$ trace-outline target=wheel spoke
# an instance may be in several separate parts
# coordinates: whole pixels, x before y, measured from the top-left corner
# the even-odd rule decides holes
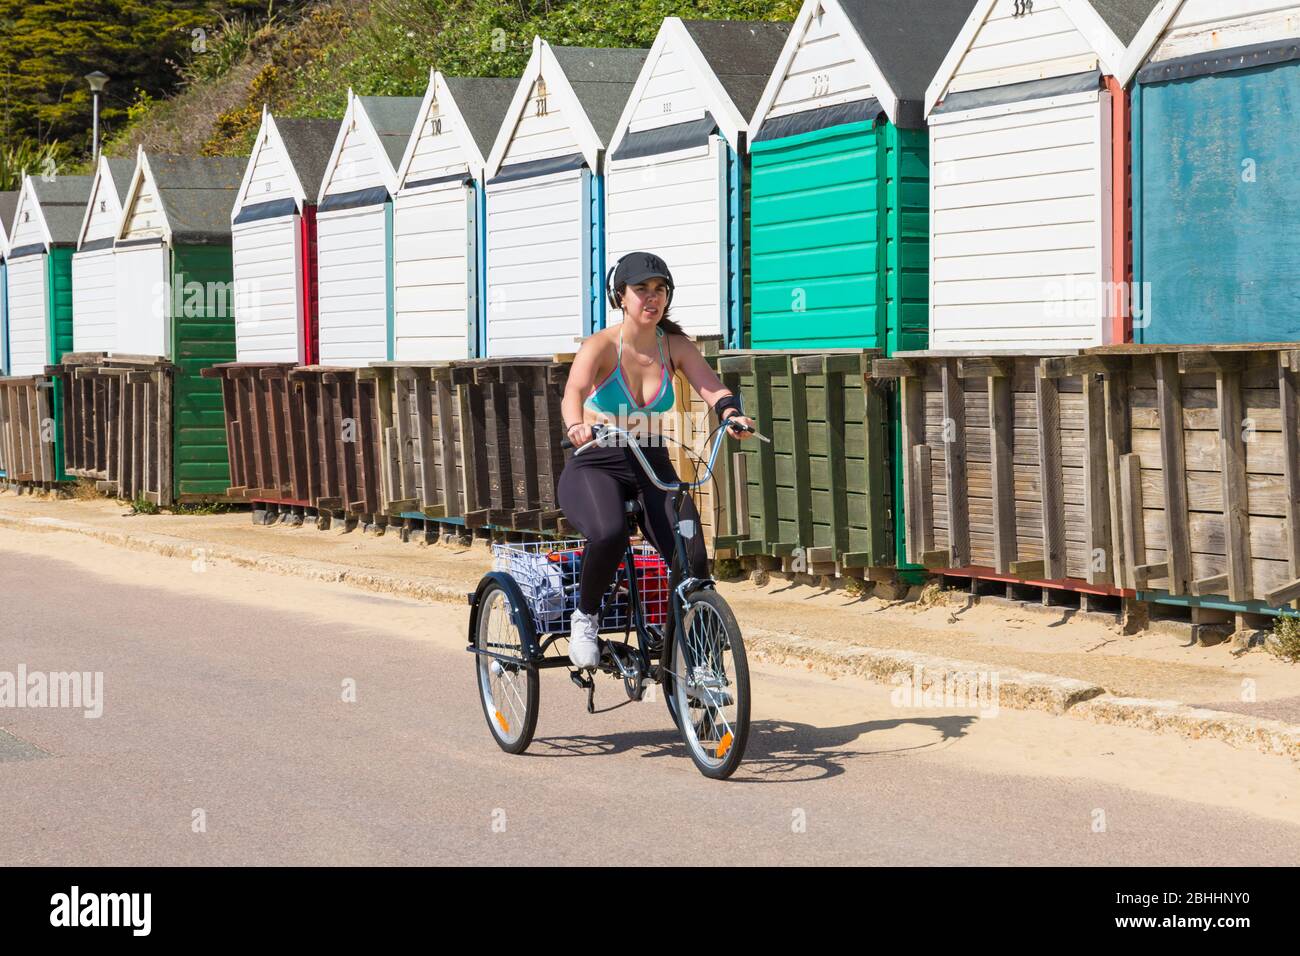
[[[687,715],[683,725],[695,754],[707,764],[715,766],[723,762],[727,752],[719,753],[725,742],[733,742],[738,737],[733,721],[739,702],[740,689],[727,676],[735,668],[726,661],[732,649],[726,624],[716,608],[706,602],[698,602],[693,608],[689,626],[682,635],[674,665],[674,675],[678,682],[678,705]]]
[[[528,684],[520,682],[521,671],[496,658],[480,655],[480,682],[491,712],[497,713],[509,728],[502,727],[499,719],[494,726],[494,732],[507,741],[514,741],[522,731],[528,711]],[[488,617],[480,626],[478,645],[482,649],[492,649],[513,660],[522,659],[522,642],[511,617],[511,606],[508,598],[502,591],[495,591],[481,611]]]

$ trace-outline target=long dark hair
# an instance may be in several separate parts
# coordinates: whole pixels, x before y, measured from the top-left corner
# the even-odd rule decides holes
[[[687,334],[681,326],[676,322],[668,317],[668,309],[666,308],[663,315],[657,325],[664,330],[666,334],[673,334],[683,336],[687,336]]]

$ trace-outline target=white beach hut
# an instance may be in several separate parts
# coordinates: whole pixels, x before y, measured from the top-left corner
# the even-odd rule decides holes
[[[56,364],[72,344],[72,255],[91,188],[91,176],[56,176],[49,179],[24,176],[9,239],[7,274],[9,375],[41,375],[47,365]]]
[[[116,348],[117,325],[114,244],[134,166],[133,160],[113,159],[100,155],[72,263],[73,320],[73,352],[108,351]]]
[[[7,261],[9,249],[9,233],[17,205],[19,193],[15,190],[0,192],[0,375],[8,375],[8,350]]]
[[[1126,51],[1159,4],[1151,0],[979,0],[927,91],[926,110],[930,133],[931,187],[930,347],[971,349],[1080,348],[1125,341],[1124,303],[1119,299],[1127,276],[1127,86],[1134,72]]]
[[[604,155],[648,52],[642,49],[552,47],[538,36],[487,163],[487,356],[497,356],[572,352],[577,340],[599,327],[604,317]]]
[[[237,361],[315,363],[318,344],[317,196],[339,131],[340,121],[325,119],[277,119],[266,109],[233,210],[232,235]]]
[[[449,77],[431,70],[429,84],[398,172],[399,189],[394,199],[394,359],[401,361],[465,358],[483,354],[485,339],[482,316],[486,253],[484,167],[518,83],[514,79]]]
[[[410,137],[421,102],[421,97],[360,97],[349,91],[347,108],[322,179],[317,211],[319,287],[320,364],[356,367],[393,359],[393,197],[397,190],[397,168]]]
[[[689,21],[669,16],[662,25],[621,116],[610,147],[606,185],[606,268],[628,252],[644,249],[661,255],[675,274],[673,317],[690,335],[722,335],[728,347],[741,347],[744,292],[743,229],[747,200],[745,169],[746,128],[791,29],[789,22]]]

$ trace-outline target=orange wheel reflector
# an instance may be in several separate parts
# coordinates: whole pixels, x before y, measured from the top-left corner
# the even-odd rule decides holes
[[[732,733],[728,730],[719,742],[716,752],[716,757],[720,759],[728,752],[733,741]]]
[[[510,733],[509,723],[499,710],[495,712],[496,718],[503,731],[506,733]]]

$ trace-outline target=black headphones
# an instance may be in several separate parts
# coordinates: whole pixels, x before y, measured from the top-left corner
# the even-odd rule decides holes
[[[627,255],[621,257],[608,269],[605,282],[607,300],[611,309],[621,309],[621,297],[614,289],[612,285],[612,280],[614,273],[618,266]]]
[[[608,269],[605,281],[605,291],[610,308],[617,310],[622,308],[621,296],[613,286],[613,278],[618,268],[624,260],[633,255],[644,254],[640,252],[631,252],[623,255]],[[671,305],[674,289],[673,280],[670,275],[664,278],[668,287],[665,309]]]

